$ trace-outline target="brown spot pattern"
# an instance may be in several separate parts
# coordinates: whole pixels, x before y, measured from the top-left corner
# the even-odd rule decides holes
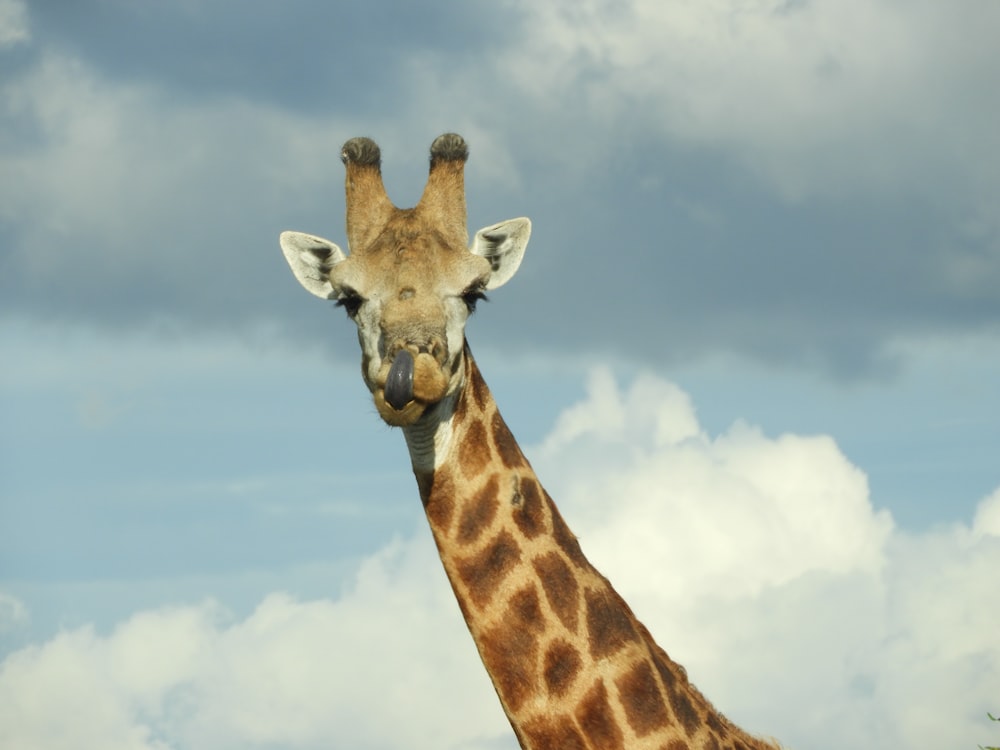
[[[548,602],[559,619],[570,632],[576,631],[578,620],[578,585],[568,565],[558,552],[551,552],[532,561],[534,568],[540,580]]]
[[[522,453],[514,438],[499,412],[494,412],[492,419],[492,427],[495,446],[501,460],[506,467],[510,469],[518,468],[524,465],[525,461]]]
[[[579,725],[592,746],[604,750],[624,750],[624,739],[621,731],[617,725],[608,697],[607,690],[603,681],[599,681],[590,691],[581,702],[576,711],[576,718]]]
[[[462,424],[466,423],[466,416],[469,410],[470,392],[466,387],[461,393],[455,404],[453,418],[456,424]],[[458,359],[454,365],[458,366]]]
[[[544,497],[552,519],[552,535],[559,546],[571,561],[576,564],[582,566],[589,565],[574,534],[569,529],[549,495],[545,493]]]
[[[459,446],[460,475],[469,480],[488,470],[495,454],[512,473],[504,476],[513,483],[512,517],[523,537],[533,539],[548,532],[547,514],[551,519],[551,535],[559,548],[531,561],[550,609],[570,633],[576,633],[580,623],[580,586],[574,568],[591,570],[577,540],[534,475],[520,478],[517,470],[529,465],[500,414],[494,411],[488,422],[465,413],[477,407],[484,418],[493,408],[489,391],[472,361],[466,395],[459,400],[457,415],[465,418],[466,429]],[[543,691],[554,698],[566,696],[582,674],[584,658],[573,644],[559,637],[543,648],[546,628],[537,585],[529,585],[511,596],[503,619],[483,632],[479,639],[481,655],[510,714],[514,714]],[[709,731],[701,739],[708,750],[747,750],[745,743],[731,736],[729,724],[710,710],[706,717],[699,716],[696,691],[693,696],[684,671],[653,645],[653,664],[643,660],[613,681],[622,710],[636,736],[643,737],[676,721],[682,725],[689,741],[675,737],[662,746],[660,750],[691,750],[690,742],[704,722]],[[607,685],[600,679],[576,706],[571,717],[546,714],[514,729],[522,745],[553,750],[624,750],[625,740],[610,702]],[[499,475],[489,476],[485,485],[456,513],[455,474],[446,469],[415,475],[431,526],[451,532],[460,545],[469,545],[481,540],[509,495],[501,496]],[[467,599],[459,595],[459,604],[468,622],[477,619],[470,608],[484,609],[523,557],[516,537],[504,529],[478,553],[456,561],[454,570],[469,592]],[[610,657],[647,636],[622,599],[609,586],[587,589],[582,600],[590,656],[595,660]]]
[[[426,485],[425,511],[432,528],[446,529],[450,526],[454,511],[455,488],[451,475],[447,470],[442,469],[437,471],[427,479],[423,479],[418,475],[418,483]],[[424,486],[421,486],[421,494],[424,495]],[[425,473],[422,477],[428,477]]]
[[[511,620],[509,624],[513,627],[524,629],[540,635],[545,630],[545,624],[542,615],[537,590],[532,584],[514,594],[509,603]]]
[[[675,715],[684,727],[685,731],[689,737],[693,736],[697,731],[701,724],[701,720],[690,699],[686,694],[676,690],[668,690],[668,699]]]
[[[495,517],[499,504],[498,495],[498,478],[494,475],[467,505],[460,517],[457,532],[457,541],[464,545],[470,544],[477,540],[483,532],[492,522]]]
[[[550,694],[558,697],[565,693],[571,686],[581,668],[582,662],[580,655],[572,645],[565,641],[560,640],[553,643],[545,653],[544,662],[544,677],[546,685]]]
[[[538,594],[534,586],[529,586],[518,591],[511,597],[509,614],[503,621],[486,633],[482,640],[483,648],[483,659],[495,681],[502,697],[512,711],[516,711],[523,701],[538,691],[537,683],[539,640],[544,630]]]
[[[483,635],[481,642],[481,653],[483,661],[494,681],[498,693],[511,712],[517,712],[526,700],[537,692],[538,635],[535,631],[518,627],[510,623],[501,623]]]
[[[503,530],[487,547],[477,554],[459,561],[457,565],[458,575],[468,588],[470,600],[481,609],[491,600],[500,584],[520,559],[520,551],[516,542],[509,532]]]
[[[679,676],[672,670],[670,665],[666,664],[662,658],[654,658],[657,669],[666,690],[668,700],[676,718],[680,721],[689,737],[693,736],[702,723],[697,711],[685,689],[688,683],[686,677],[682,672]],[[675,669],[682,669],[677,665]]]
[[[670,718],[662,701],[662,696],[652,668],[647,661],[642,661],[616,680],[621,703],[625,711],[627,720],[638,736],[643,736],[669,723]]]
[[[533,478],[521,478],[517,494],[521,500],[513,512],[513,517],[522,533],[529,539],[535,538],[545,530],[545,514],[539,482]]]
[[[637,637],[623,602],[611,590],[592,590],[586,592],[586,619],[591,655],[596,659],[612,655],[628,644],[636,641]]]
[[[526,725],[524,729],[530,747],[548,750],[589,750],[586,742],[570,718],[563,716],[548,720],[539,719]]]
[[[470,382],[472,394],[475,402],[480,412],[485,411],[491,399],[488,388],[485,383],[474,361],[467,350],[467,359],[471,364]]]
[[[489,466],[491,459],[491,453],[486,429],[480,421],[474,421],[469,424],[460,444],[459,461],[463,475],[469,479],[477,477]]]
[[[719,716],[710,713],[706,720],[707,727],[714,732],[720,735],[726,734],[726,728]]]

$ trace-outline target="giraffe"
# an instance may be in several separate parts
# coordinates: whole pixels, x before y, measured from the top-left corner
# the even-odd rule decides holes
[[[686,750],[760,750],[778,746],[749,735],[718,713],[687,678],[686,671],[661,649],[607,580],[590,564],[502,418],[465,339],[465,323],[485,293],[506,283],[519,267],[532,227],[526,217],[509,220],[478,230],[469,246],[463,172],[469,149],[461,136],[446,133],[432,142],[428,181],[416,207],[400,210],[389,200],[382,181],[380,149],[370,138],[354,138],[344,144],[341,156],[346,168],[346,225],[350,254],[326,239],[297,232],[282,232],[279,242],[295,276],[309,293],[335,301],[357,325],[363,377],[383,421],[402,428],[425,513],[442,562],[473,640],[519,743],[526,750]]]

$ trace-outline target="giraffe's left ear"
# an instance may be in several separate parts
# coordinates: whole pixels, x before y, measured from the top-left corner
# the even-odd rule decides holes
[[[470,251],[487,259],[491,263],[492,274],[485,288],[494,289],[506,283],[516,272],[521,262],[530,236],[531,228],[530,220],[522,217],[505,221],[482,229],[476,233]]]
[[[325,239],[299,232],[287,231],[280,235],[279,242],[284,255],[294,275],[306,290],[319,297],[332,300],[336,295],[330,282],[329,273],[332,267],[346,258],[345,254],[337,245]]]

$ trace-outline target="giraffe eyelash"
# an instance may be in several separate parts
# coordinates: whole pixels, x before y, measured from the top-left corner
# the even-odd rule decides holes
[[[342,308],[346,311],[347,315],[352,319],[356,316],[364,299],[358,294],[352,290],[344,290],[343,294],[335,301],[335,306]]]
[[[476,286],[468,289],[462,293],[461,298],[466,305],[470,314],[475,312],[478,301],[489,301],[482,287]]]

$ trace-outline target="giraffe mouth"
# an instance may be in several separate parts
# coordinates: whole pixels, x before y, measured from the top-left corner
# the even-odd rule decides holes
[[[448,389],[448,379],[440,362],[428,353],[405,348],[399,350],[390,361],[383,362],[374,394],[376,407],[383,420],[392,426],[407,426],[417,421],[428,407],[444,398]]]

